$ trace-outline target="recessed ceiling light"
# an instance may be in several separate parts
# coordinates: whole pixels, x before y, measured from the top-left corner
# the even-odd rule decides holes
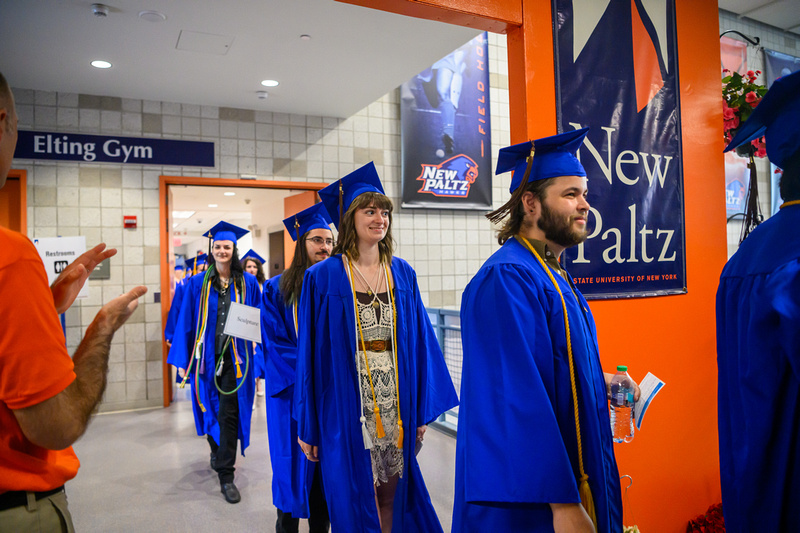
[[[194,215],[195,211],[179,211],[173,210],[172,213],[173,218],[182,219],[187,219]]]
[[[214,208],[218,207],[218,204],[208,204],[209,209],[210,208]]]
[[[96,60],[91,62],[91,65],[96,68],[103,69],[107,69],[112,67],[112,63],[102,60]]]
[[[279,85],[279,82],[275,80],[263,80],[260,84],[266,87],[275,87]]]
[[[300,37],[301,40],[307,41],[311,40],[311,36],[307,34],[302,34]]]
[[[138,16],[142,19],[149,22],[161,22],[168,18],[164,14],[157,11],[151,10],[144,11],[140,11]]]
[[[224,196],[235,196],[236,193],[234,192],[224,192]]]

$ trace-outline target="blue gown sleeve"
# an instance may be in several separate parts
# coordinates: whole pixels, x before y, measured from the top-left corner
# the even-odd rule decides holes
[[[179,368],[187,369],[190,359],[192,350],[194,346],[196,320],[195,291],[197,287],[197,283],[192,283],[192,277],[187,282],[182,295],[180,309],[175,325],[175,330],[173,336],[172,344],[169,351],[167,363]]]
[[[298,311],[299,332],[293,407],[293,416],[297,422],[298,437],[303,441],[311,445],[319,445],[320,438],[316,408],[316,393],[314,385],[314,375],[315,345],[316,329],[319,325],[316,309],[319,297],[317,293],[315,280],[311,272],[306,271]]]
[[[297,346],[287,328],[294,328],[294,323],[287,324],[283,296],[280,292],[277,283],[267,283],[264,288],[261,304],[262,342],[262,349],[265,360],[265,376],[267,392],[270,396],[274,397],[282,393],[295,382],[295,368],[289,361],[293,363],[296,359]]]
[[[532,274],[512,265],[501,265],[485,269],[473,279],[464,294],[461,311],[463,348],[464,352],[459,419],[459,437],[463,439],[465,454],[465,500],[470,503],[575,503],[580,501],[576,479],[556,416],[557,394],[571,394],[555,387],[554,362],[560,355],[553,350],[559,340],[551,337],[551,332],[563,334],[563,328],[550,321],[564,321],[558,301],[558,312],[547,313],[542,302],[553,301],[553,295],[536,282]]]
[[[178,283],[175,288],[175,292],[170,307],[165,327],[164,335],[166,340],[171,343],[173,338],[176,324],[181,307],[181,304],[184,287],[184,283]]]
[[[772,293],[773,307],[778,316],[778,328],[777,343],[787,356],[796,379],[800,379],[800,260],[795,260],[771,275],[774,282]]]

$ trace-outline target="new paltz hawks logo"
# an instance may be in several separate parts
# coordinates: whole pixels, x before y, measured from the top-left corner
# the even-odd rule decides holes
[[[479,174],[477,164],[468,156],[459,154],[437,165],[427,164],[422,164],[422,172],[416,179],[424,182],[418,193],[429,193],[441,197],[468,197],[471,184],[476,180]]]

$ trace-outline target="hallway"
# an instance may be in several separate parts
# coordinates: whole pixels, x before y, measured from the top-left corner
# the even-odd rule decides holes
[[[253,413],[251,442],[245,457],[237,456],[236,483],[242,494],[242,501],[234,506],[224,501],[216,475],[209,467],[209,450],[205,438],[196,436],[188,388],[178,392],[174,403],[168,408],[102,414],[94,417],[85,435],[73,446],[82,464],[77,477],[66,485],[73,520],[77,532],[189,532],[194,533],[228,531],[236,532],[273,531],[277,516],[271,497],[271,471],[266,430],[266,414],[263,397],[257,397],[257,408]],[[433,503],[445,531],[450,531],[453,498],[455,439],[434,430],[428,430],[419,459]],[[301,521],[301,532],[307,531],[306,521]]]

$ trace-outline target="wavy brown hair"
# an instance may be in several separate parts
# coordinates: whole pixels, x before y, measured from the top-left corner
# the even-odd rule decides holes
[[[266,281],[266,279],[261,261],[254,257],[247,257],[242,263],[244,269],[246,272],[247,264],[250,260],[255,264],[257,268],[257,272],[256,276],[255,276],[260,286]]]
[[[332,255],[347,254],[353,261],[357,261],[359,257],[358,244],[358,238],[354,223],[354,215],[357,210],[373,206],[378,209],[385,209],[389,211],[389,224],[385,237],[378,243],[380,260],[390,264],[393,255],[392,220],[393,204],[388,197],[378,192],[371,191],[362,194],[355,198],[348,209],[344,214],[340,223],[337,243],[333,250]]]
[[[553,177],[548,179],[538,180],[530,182],[526,185],[523,193],[518,195],[508,207],[509,214],[503,226],[498,233],[498,243],[502,245],[509,239],[520,233],[524,226],[525,207],[522,201],[522,195],[526,192],[531,192],[540,202],[544,202],[547,188],[553,183]],[[486,216],[491,220],[491,216],[494,212]]]

